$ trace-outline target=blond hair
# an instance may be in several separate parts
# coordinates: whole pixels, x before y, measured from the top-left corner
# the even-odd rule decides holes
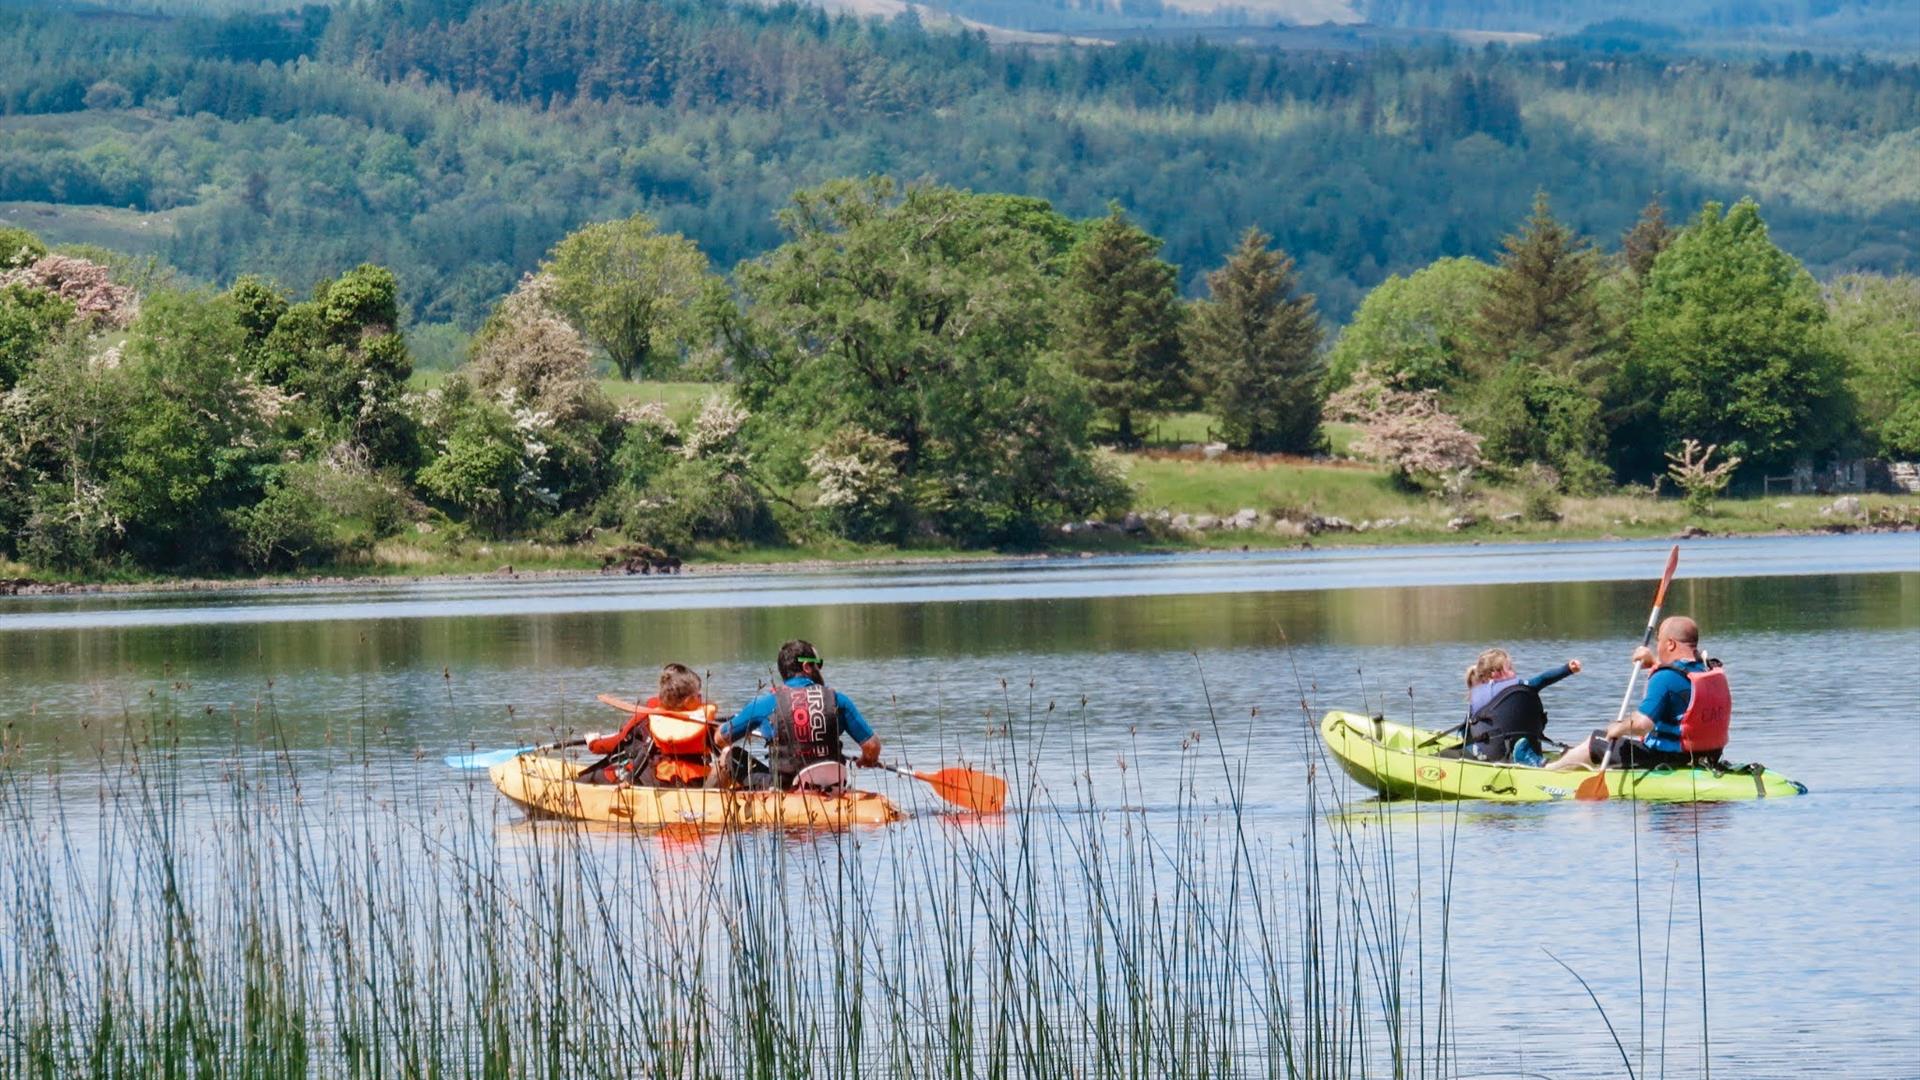
[[[1467,683],[1470,688],[1493,680],[1498,674],[1511,666],[1511,657],[1505,649],[1491,648],[1482,652],[1468,670]]]
[[[657,695],[662,707],[669,709],[683,709],[700,704],[702,685],[701,678],[685,665],[678,663],[670,663],[663,666],[659,679]]]

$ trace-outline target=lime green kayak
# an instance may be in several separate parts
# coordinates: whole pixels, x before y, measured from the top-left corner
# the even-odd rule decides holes
[[[1542,768],[1437,756],[1438,752],[1460,743],[1457,735],[1434,736],[1430,731],[1346,711],[1328,712],[1319,729],[1328,750],[1348,774],[1385,797],[1430,800],[1480,800],[1500,802],[1541,802],[1586,799],[1629,799],[1666,802],[1712,802],[1805,795],[1805,786],[1758,765],[1714,769],[1704,767],[1552,772]]]

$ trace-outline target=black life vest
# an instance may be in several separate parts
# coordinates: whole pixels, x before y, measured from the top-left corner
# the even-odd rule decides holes
[[[1494,762],[1510,760],[1514,744],[1521,738],[1530,739],[1537,750],[1543,745],[1548,718],[1538,690],[1521,681],[1504,688],[1472,715],[1467,725],[1463,741],[1464,755],[1480,760]]]
[[[822,683],[796,688],[781,684],[774,688],[776,702],[773,716],[774,736],[769,745],[769,762],[780,786],[784,788],[801,769],[822,761],[845,761],[841,745],[843,731],[835,693]]]

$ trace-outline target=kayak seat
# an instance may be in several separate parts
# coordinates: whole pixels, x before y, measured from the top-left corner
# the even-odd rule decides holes
[[[850,780],[845,764],[833,761],[821,761],[803,768],[795,775],[792,784],[792,790],[837,791],[845,788]]]

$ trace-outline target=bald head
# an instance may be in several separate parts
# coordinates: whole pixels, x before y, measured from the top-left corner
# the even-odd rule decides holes
[[[1693,650],[1697,650],[1699,639],[1699,628],[1695,621],[1685,616],[1672,616],[1661,622],[1658,633],[1659,638]]]

